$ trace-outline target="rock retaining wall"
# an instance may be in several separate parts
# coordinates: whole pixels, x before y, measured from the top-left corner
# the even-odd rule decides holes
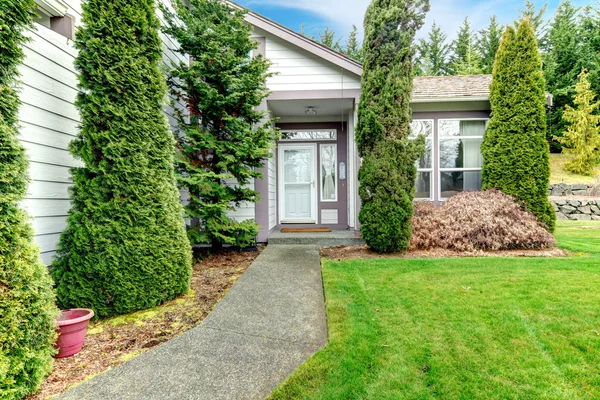
[[[600,199],[555,199],[551,201],[557,214],[557,219],[562,220],[596,220],[600,221]]]
[[[549,196],[571,196],[575,195],[575,196],[579,195],[583,196],[587,194],[589,189],[591,189],[594,187],[592,185],[582,184],[569,184],[562,183],[558,184],[551,184],[549,190]]]

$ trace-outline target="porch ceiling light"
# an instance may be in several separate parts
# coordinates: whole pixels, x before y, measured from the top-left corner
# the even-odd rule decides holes
[[[317,115],[317,112],[313,106],[309,106],[305,111],[305,114],[308,115]]]

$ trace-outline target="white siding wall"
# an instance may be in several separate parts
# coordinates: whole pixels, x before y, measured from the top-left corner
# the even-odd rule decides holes
[[[275,158],[274,156],[269,159],[268,164],[268,186],[269,192],[268,197],[269,205],[269,230],[274,228],[277,224],[277,193],[276,182],[277,182],[275,162]]]
[[[255,29],[253,36],[266,37],[266,57],[273,62],[272,71],[278,74],[268,80],[267,85],[273,91],[308,90],[339,90],[360,89],[360,77],[312,54],[292,44],[259,29]]]
[[[30,176],[32,181],[26,198],[22,204],[32,217],[35,231],[35,239],[41,249],[43,261],[48,265],[54,256],[60,234],[66,226],[66,219],[70,206],[68,187],[73,183],[68,169],[82,164],[73,158],[67,149],[70,142],[77,134],[80,121],[78,112],[74,105],[77,92],[77,77],[73,62],[77,53],[71,41],[47,28],[37,24],[36,29],[27,34],[32,40],[25,45],[25,61],[20,68],[22,84],[21,97],[23,104],[20,110],[20,139],[27,151],[30,162]],[[161,34],[164,45],[164,55],[163,60],[166,66],[170,66],[172,61],[186,60],[174,51],[176,45],[171,39]],[[70,7],[68,14],[74,17],[77,25],[81,20],[81,0],[62,0]],[[174,124],[171,108],[167,108],[166,112],[172,125]],[[169,0],[161,0],[167,4]]]

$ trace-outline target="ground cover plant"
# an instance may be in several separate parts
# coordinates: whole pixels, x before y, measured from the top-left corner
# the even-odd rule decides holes
[[[164,104],[167,90],[164,75],[160,69],[162,45],[158,32],[160,26],[154,0],[90,0],[82,4],[82,24],[78,30],[75,43],[78,53],[75,64],[79,74],[79,91],[76,104],[81,114],[82,122],[79,135],[70,143],[70,152],[85,165],[71,170],[75,184],[71,192],[72,207],[69,213],[68,225],[61,235],[57,258],[52,265],[52,275],[56,283],[59,306],[63,308],[92,308],[98,317],[111,316],[153,307],[188,291],[191,274],[192,252],[185,230],[179,190],[176,185],[174,166],[174,140],[164,113]]]
[[[361,98],[358,110],[358,120],[356,138],[359,153],[363,159],[358,175],[360,183],[359,192],[362,203],[359,219],[363,236],[368,245],[377,252],[386,253],[407,249],[410,240],[416,173],[415,162],[425,151],[423,137],[415,141],[409,139],[411,117],[410,100],[413,88],[413,75],[414,37],[417,30],[423,25],[426,13],[429,9],[429,0],[406,1],[402,0],[372,0],[365,16],[364,67]]]
[[[554,210],[548,199],[548,192],[550,172],[549,161],[549,147],[546,141],[546,105],[545,84],[540,53],[534,31],[529,19],[524,19],[519,24],[517,30],[510,26],[505,29],[495,60],[490,89],[491,118],[481,147],[483,157],[482,184],[483,189],[497,189],[516,198],[520,202],[544,224],[549,231],[553,231],[556,218]]]
[[[594,399],[600,397],[600,316],[598,312],[600,271],[600,223],[559,221],[556,233],[559,245],[574,253],[567,258],[487,258],[350,260],[341,262],[325,259],[323,269],[329,328],[329,344],[301,367],[271,395],[271,399],[432,399],[468,398],[473,399]]]
[[[413,218],[413,232],[410,245],[410,249],[445,249],[459,251],[490,251],[524,249],[542,249],[554,247],[556,242],[553,236],[542,226],[534,215],[526,211],[509,196],[497,190],[490,190],[483,192],[464,192],[452,197],[438,207],[429,202],[415,202],[415,214]]]
[[[55,360],[53,371],[44,382],[38,391],[26,400],[42,400],[63,392],[72,386],[125,362],[142,353],[165,342],[182,333],[200,324],[216,304],[220,300],[260,253],[260,251],[245,252],[221,251],[214,253],[204,251],[197,255],[202,259],[194,265],[190,291],[186,294],[152,309],[140,311],[111,318],[91,322],[82,352],[72,357]]]
[[[26,196],[29,181],[27,173],[28,165],[25,150],[17,139],[18,110],[21,103],[16,89],[17,68],[24,58],[22,47],[25,41],[24,30],[30,28],[36,5],[33,0],[0,0],[0,46],[2,50],[0,58],[0,399],[20,399],[36,389],[51,368],[55,337],[56,319],[58,312],[54,303],[55,297],[48,271],[40,260],[39,249],[33,242],[33,231],[28,216],[19,206],[19,202]]]
[[[261,55],[249,56],[259,45],[250,37],[252,28],[245,20],[245,11],[234,9],[228,4],[219,0],[192,0],[185,2],[173,1],[177,13],[162,8],[168,24],[164,30],[180,44],[179,52],[192,61],[175,64],[170,72],[169,84],[173,98],[187,106],[184,111],[178,108],[177,157],[178,181],[191,197],[185,207],[187,217],[199,222],[187,231],[193,244],[211,244],[214,249],[226,244],[243,248],[253,245],[260,225],[253,219],[237,221],[227,214],[246,203],[257,203],[260,198],[252,183],[254,179],[263,179],[260,169],[269,157],[274,143],[279,136],[268,113],[259,107],[269,94],[265,80],[272,75],[269,71],[271,63]]]

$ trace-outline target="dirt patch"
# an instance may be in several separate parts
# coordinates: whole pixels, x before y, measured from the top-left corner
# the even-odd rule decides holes
[[[365,245],[357,246],[340,246],[321,248],[321,256],[325,258],[339,261],[351,259],[401,258],[409,259],[416,258],[445,258],[468,257],[564,257],[568,256],[568,251],[557,248],[538,250],[518,250],[461,252],[444,249],[418,250],[412,250],[406,253],[379,254],[372,251]]]
[[[249,252],[222,251],[211,255],[205,251],[199,254],[202,260],[194,266],[190,293],[167,302],[156,308],[90,323],[84,347],[80,353],[72,357],[55,360],[53,370],[37,393],[28,397],[27,400],[41,400],[63,392],[72,386],[131,359],[140,354],[200,324],[216,304],[247,269],[260,253],[262,247],[259,251]]]

